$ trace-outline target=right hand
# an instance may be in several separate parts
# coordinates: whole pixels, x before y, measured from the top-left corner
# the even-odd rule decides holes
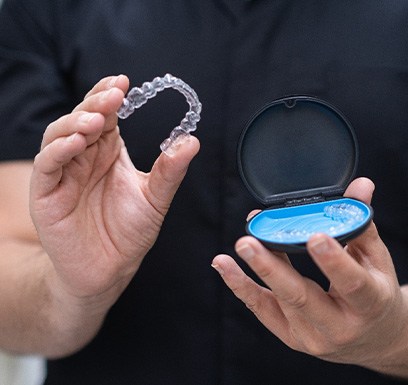
[[[408,285],[400,287],[389,251],[381,239],[373,222],[366,230],[344,247],[326,234],[314,234],[307,242],[307,252],[331,284],[327,290],[295,270],[286,254],[269,250],[255,237],[245,236],[238,240],[235,247],[237,253],[263,282],[263,286],[257,283],[244,272],[233,258],[227,255],[217,255],[213,261],[213,266],[221,275],[226,284],[248,307],[265,327],[293,349],[332,362],[358,365],[391,375],[408,379]],[[357,178],[348,187],[344,195],[370,204],[375,186],[368,178]]]
[[[85,98],[72,112],[50,124],[45,131],[40,153],[36,156],[31,180],[30,203],[30,212],[43,246],[53,264],[58,285],[67,293],[78,298],[94,298],[108,296],[110,304],[117,299],[137,270],[144,257],[155,241],[173,197],[187,170],[189,163],[198,151],[200,142],[193,137],[181,145],[174,156],[170,157],[162,153],[156,161],[150,173],[144,173],[136,169],[130,159],[118,129],[116,113],[129,86],[128,77],[122,76],[104,78],[87,94]]]

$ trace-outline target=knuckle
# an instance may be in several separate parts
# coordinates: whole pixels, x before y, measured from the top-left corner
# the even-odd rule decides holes
[[[322,342],[322,339],[315,335],[314,333],[310,335],[306,334],[303,329],[300,331],[295,328],[291,328],[290,332],[291,338],[290,337],[291,342],[288,346],[297,351],[305,353],[317,357],[325,356],[328,352],[328,350],[325,343]]]
[[[343,349],[351,346],[354,345],[361,335],[359,327],[355,327],[353,328],[346,328],[342,330],[340,330],[332,335],[330,340],[332,345],[333,345],[335,351],[339,351]]]
[[[259,318],[260,316],[261,318],[262,307],[257,299],[252,297],[245,299],[245,305],[253,314]]]
[[[366,280],[361,279],[357,279],[346,283],[343,287],[343,291],[344,295],[348,296],[352,296],[356,295],[360,293],[366,288],[367,284]]]
[[[285,302],[293,308],[297,310],[300,310],[306,307],[308,300],[306,292],[303,290],[298,290],[293,293],[285,298],[282,298]]]
[[[322,357],[326,356],[331,353],[331,351],[319,341],[314,340],[316,339],[312,339],[310,340],[309,340],[305,347],[305,351],[306,353],[315,357]]]
[[[246,282],[245,284],[246,279],[245,279],[240,282],[235,283],[229,283],[228,285],[230,289],[234,294],[236,297],[240,299],[244,302],[247,302],[244,300],[245,292],[245,288]]]
[[[38,164],[41,160],[41,153],[37,153],[34,158],[33,163],[33,170],[37,170],[38,168]]]
[[[395,295],[393,291],[390,287],[386,286],[385,290],[377,290],[373,295],[371,301],[367,301],[366,311],[372,318],[376,318],[380,314],[386,311],[393,304],[395,299]]]
[[[354,346],[358,338],[358,334],[355,332],[350,330],[346,331],[341,330],[328,336],[325,334],[323,335],[319,333],[310,335],[307,339],[303,341],[303,351],[308,354],[317,357],[324,359],[329,359],[334,356],[336,356],[342,352],[347,351],[350,347]]]
[[[260,288],[255,288],[248,292],[245,285],[245,284],[237,286],[231,288],[234,293],[257,318],[262,317],[262,312],[264,308],[263,303],[263,297]]]
[[[361,298],[358,302],[360,306],[356,310],[359,315],[369,319],[375,318],[392,304],[395,297],[395,293],[391,287],[387,284],[381,285],[369,279],[360,279],[349,283],[343,287],[343,291],[344,295],[349,298]]]
[[[273,272],[270,268],[269,266],[261,265],[256,267],[256,273],[261,279],[266,280],[269,278],[272,278]]]

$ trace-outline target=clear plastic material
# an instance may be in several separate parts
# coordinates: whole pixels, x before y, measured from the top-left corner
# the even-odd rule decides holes
[[[318,212],[284,218],[274,219],[270,218],[265,220],[263,229],[256,232],[257,236],[269,241],[291,243],[305,242],[314,234],[318,232],[323,232],[333,237],[339,236],[352,230],[365,221],[365,215],[362,209],[350,203],[340,203],[326,206],[322,212]]]
[[[170,156],[174,155],[174,150],[186,139],[190,136],[190,132],[195,131],[200,117],[202,106],[195,91],[190,86],[180,79],[167,73],[164,77],[156,77],[150,82],[146,82],[140,87],[133,87],[128,93],[117,113],[118,118],[125,119],[133,113],[135,109],[139,108],[146,103],[148,99],[155,97],[157,93],[167,88],[172,88],[178,91],[184,95],[190,107],[189,110],[180,124],[171,131],[170,136],[161,143],[160,147],[163,152]]]
[[[335,221],[342,223],[348,223],[352,224],[364,221],[364,212],[358,207],[352,204],[342,203],[338,203],[340,204],[335,204],[327,206],[324,209],[325,216],[330,218]]]

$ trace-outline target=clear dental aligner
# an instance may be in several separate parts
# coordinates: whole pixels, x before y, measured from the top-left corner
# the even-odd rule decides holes
[[[354,205],[345,203],[326,205],[323,214],[309,214],[311,215],[276,220],[268,226],[268,231],[259,235],[271,240],[283,242],[304,242],[314,234],[318,232],[324,232],[334,237],[344,233],[352,229],[364,220],[364,212],[358,207]],[[275,225],[280,227],[279,230],[270,229]]]
[[[133,113],[135,109],[139,108],[150,99],[156,96],[157,92],[162,91],[167,88],[172,88],[178,91],[184,95],[190,107],[189,110],[180,124],[171,131],[170,136],[161,143],[160,147],[162,151],[171,156],[174,152],[174,148],[179,145],[181,141],[189,136],[191,132],[195,131],[197,127],[197,123],[200,119],[200,115],[202,106],[195,91],[190,86],[180,79],[167,73],[164,77],[156,77],[150,82],[146,82],[140,87],[133,87],[128,93],[117,113],[120,119],[125,119]]]
[[[327,206],[324,209],[325,216],[337,221],[344,223],[355,222],[359,222],[363,221],[364,217],[364,213],[361,209],[354,205],[343,203],[335,204]]]

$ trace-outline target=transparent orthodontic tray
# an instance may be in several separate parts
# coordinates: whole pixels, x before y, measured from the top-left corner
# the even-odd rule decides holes
[[[284,250],[291,249],[303,249],[306,242],[313,234],[320,233],[325,233],[339,240],[340,241],[354,237],[361,233],[369,223],[371,219],[371,208],[362,202],[353,199],[345,198],[305,205],[265,210],[256,215],[247,225],[247,232],[267,244],[272,248]]]

